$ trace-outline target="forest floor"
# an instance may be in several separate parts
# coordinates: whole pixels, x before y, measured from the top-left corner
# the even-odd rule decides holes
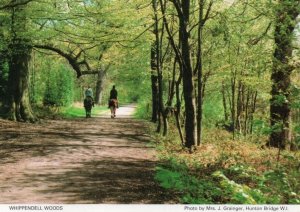
[[[147,133],[145,122],[132,118],[135,107],[130,105],[118,109],[116,119],[111,119],[109,114],[104,114],[99,117],[55,120],[42,120],[40,124],[18,123],[0,119],[0,203],[58,203],[62,204],[75,203],[118,203],[176,203],[174,196],[159,186],[154,180],[155,168],[158,162],[154,148],[150,144],[150,137]]]

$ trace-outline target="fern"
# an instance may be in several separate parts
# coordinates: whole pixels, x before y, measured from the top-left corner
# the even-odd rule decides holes
[[[264,204],[266,203],[266,199],[260,190],[256,189],[252,189],[250,188],[246,185],[242,185],[237,183],[232,180],[228,179],[221,171],[217,171],[212,174],[212,175],[220,180],[220,185],[225,191],[227,193],[230,195],[230,202],[237,204]]]

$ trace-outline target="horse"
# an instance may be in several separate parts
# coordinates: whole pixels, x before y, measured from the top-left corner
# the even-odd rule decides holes
[[[116,116],[116,109],[118,105],[118,103],[117,99],[110,99],[109,102],[109,107],[111,111],[111,118],[115,118]]]
[[[92,97],[88,96],[84,99],[84,106],[86,113],[86,118],[91,118],[91,110],[94,105],[94,102]]]

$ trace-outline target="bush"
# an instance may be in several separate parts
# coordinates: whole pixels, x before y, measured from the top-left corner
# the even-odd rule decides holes
[[[46,82],[45,92],[44,94],[43,103],[44,105],[53,106],[66,106],[70,105],[73,101],[74,91],[73,93],[74,80],[74,76],[72,72],[63,65],[60,65],[57,70],[51,70],[51,71]]]

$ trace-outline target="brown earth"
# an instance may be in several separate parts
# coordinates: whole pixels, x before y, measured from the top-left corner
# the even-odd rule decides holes
[[[149,203],[153,204],[160,203],[176,203],[174,196],[159,186],[154,179],[155,166],[158,162],[155,151],[150,145],[150,137],[146,133],[146,127],[145,122],[131,118],[134,106],[119,108],[116,119],[111,119],[108,113],[102,116],[87,119],[83,118],[78,118],[70,120],[43,120],[40,124],[19,123],[0,120],[0,203],[59,203],[64,204],[73,203]]]

